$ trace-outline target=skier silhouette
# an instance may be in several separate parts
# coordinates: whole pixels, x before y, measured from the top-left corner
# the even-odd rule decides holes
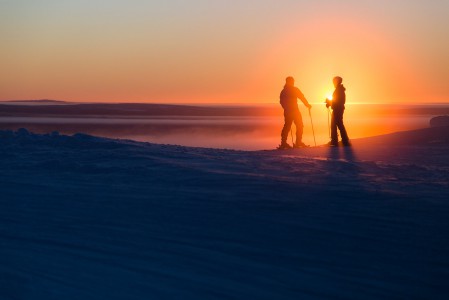
[[[345,108],[345,103],[346,99],[345,88],[342,84],[342,78],[338,76],[333,78],[333,82],[335,89],[332,96],[332,101],[326,98],[326,107],[331,106],[332,110],[331,127],[331,140],[329,143],[330,146],[338,146],[338,138],[337,127],[339,130],[341,135],[342,141],[342,146],[351,146],[347,133],[346,129],[343,122],[343,116]]]
[[[286,78],[286,82],[284,87],[280,94],[280,103],[284,110],[284,125],[281,134],[281,143],[278,148],[281,149],[287,149],[292,148],[287,142],[287,138],[290,131],[292,123],[294,122],[296,127],[296,141],[292,146],[296,148],[307,146],[302,142],[303,126],[302,117],[297,104],[298,97],[309,110],[313,106],[311,106],[301,91],[296,87],[294,85],[295,82],[293,77],[290,76]]]

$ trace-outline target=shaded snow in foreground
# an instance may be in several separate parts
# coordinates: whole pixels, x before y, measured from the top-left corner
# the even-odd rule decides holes
[[[334,298],[357,299],[447,299],[449,272],[449,170],[447,133],[443,131],[417,131],[414,136],[420,135],[426,141],[418,146],[405,142],[387,146],[374,139],[354,143],[354,148],[320,148],[284,151],[264,151],[252,152],[182,147],[106,139],[77,134],[72,137],[56,135],[33,135],[23,130],[18,133],[0,131],[0,181],[2,192],[0,203],[0,299],[325,299]],[[404,133],[390,139],[408,136]]]

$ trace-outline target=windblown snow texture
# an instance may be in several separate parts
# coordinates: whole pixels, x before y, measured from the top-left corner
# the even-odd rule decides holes
[[[292,150],[252,152],[170,146],[100,138],[79,134],[72,136],[32,134],[25,130],[0,132],[0,299],[447,299],[449,292],[449,170],[447,130],[433,128],[354,142],[352,148],[316,148]],[[421,136],[419,144],[412,141]]]

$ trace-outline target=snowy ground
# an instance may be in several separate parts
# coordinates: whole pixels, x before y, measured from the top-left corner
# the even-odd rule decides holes
[[[150,144],[85,136],[35,135],[25,132],[0,132],[0,299],[449,299],[449,132],[448,128],[431,128],[354,141],[353,148],[316,148],[282,151],[235,151]]]

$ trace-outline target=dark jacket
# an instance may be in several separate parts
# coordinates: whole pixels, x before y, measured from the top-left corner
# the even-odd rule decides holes
[[[345,108],[346,95],[345,94],[345,87],[341,84],[336,87],[332,97],[332,109],[335,110],[344,110]]]
[[[286,85],[280,94],[280,103],[284,110],[288,112],[289,111],[298,110],[297,99],[299,98],[304,104],[308,105],[308,103],[304,95],[303,94],[297,87],[293,86],[288,86]]]

